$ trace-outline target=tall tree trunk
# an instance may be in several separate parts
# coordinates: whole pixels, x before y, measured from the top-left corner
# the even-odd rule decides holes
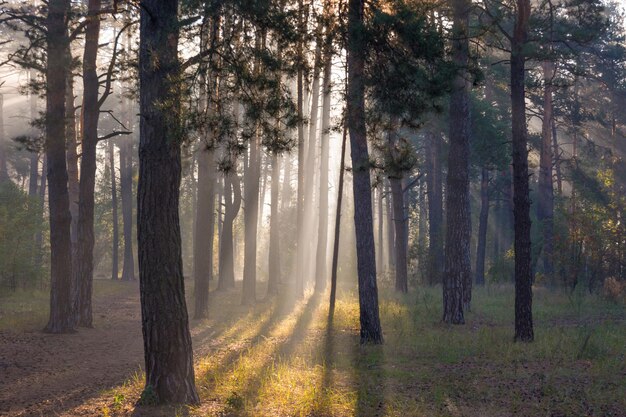
[[[100,26],[100,18],[101,0],[88,0],[88,22],[85,29],[85,46],[83,60],[83,91],[81,156],[79,194],[78,239],[76,267],[77,280],[77,289],[74,305],[77,322],[80,326],[92,327],[93,316],[92,309],[93,265],[94,231],[94,199],[96,168],[96,159],[98,136],[98,124],[99,114],[98,97],[99,81],[97,71],[97,57]]]
[[[130,138],[124,140],[119,148],[120,158],[120,186],[122,205],[123,233],[124,239],[124,258],[122,276],[122,281],[131,281],[135,280],[135,266],[133,248],[133,194],[132,190],[133,186],[133,178],[132,155],[133,148],[132,139]]]
[[[489,171],[483,166],[481,174],[481,186],[480,190],[481,204],[479,219],[479,225],[475,274],[475,281],[477,285],[485,285],[485,279],[484,273],[485,267],[485,260],[489,207]]]
[[[386,216],[387,242],[387,247],[388,263],[389,269],[395,269],[395,229],[393,220],[393,216],[391,192],[390,188],[389,181],[385,181],[385,193],[388,197],[386,199],[385,206]]]
[[[37,195],[38,188],[39,168],[39,154],[35,151],[31,151],[29,157],[29,187],[28,194],[31,199],[35,199]]]
[[[194,292],[194,319],[208,318],[208,305],[209,285],[213,269],[213,250],[215,215],[215,166],[213,144],[207,144],[203,142],[198,152],[197,208],[196,212],[194,250],[194,279],[195,283]]]
[[[47,185],[47,156],[44,152],[41,174],[41,179],[37,197],[38,201],[38,207],[41,214],[40,220],[43,222],[44,221],[43,216],[45,201],[45,197]],[[35,266],[39,268],[42,264],[43,258],[43,234],[40,228],[35,235],[35,246],[36,250],[35,259]]]
[[[542,228],[543,236],[543,244],[542,246],[544,273],[550,282],[553,274],[553,224],[554,198],[552,168],[553,163],[552,146],[552,130],[553,116],[552,93],[553,89],[552,85],[554,74],[554,63],[545,60],[542,64],[545,85],[544,90],[543,116],[542,127],[542,139],[540,159],[540,170],[538,184],[538,194],[537,219]]]
[[[533,340],[531,268],[531,245],[530,234],[531,224],[529,211],[530,207],[528,169],[527,131],[526,120],[525,85],[525,50],[528,34],[528,27],[531,9],[529,0],[516,0],[516,16],[513,35],[511,39],[511,84],[513,165],[514,207],[514,225],[515,237],[514,241],[515,261],[515,340],[529,342]]]
[[[271,186],[271,202],[270,225],[269,269],[268,286],[268,295],[276,295],[278,292],[278,286],[281,281],[280,247],[279,224],[280,226],[279,211],[279,193],[280,181],[279,183],[280,171],[279,156],[273,152],[272,157]]]
[[[316,46],[315,48],[311,90],[311,103],[309,117],[308,148],[306,153],[304,206],[305,212],[304,218],[305,220],[304,229],[309,237],[305,241],[305,262],[306,268],[305,272],[309,278],[311,273],[316,273],[311,266],[311,261],[316,262],[311,254],[315,254],[317,247],[314,228],[316,206],[314,202],[315,174],[315,169],[319,104],[320,88],[320,73],[323,67],[322,58],[322,33],[323,25],[321,20],[317,25],[315,32],[315,38]],[[315,287],[320,288],[321,283],[318,283],[319,277],[315,276]]]
[[[443,280],[443,300],[444,308],[443,321],[452,324],[464,324],[464,308],[469,308],[471,296],[471,275],[470,252],[471,227],[469,181],[469,162],[470,150],[469,143],[470,125],[468,68],[469,62],[469,13],[471,9],[471,2],[467,0],[455,0],[452,5],[454,14],[453,27],[453,61],[458,67],[453,84],[450,100],[450,140],[446,195],[446,216],[445,270]]]
[[[361,343],[382,343],[383,339],[382,330],[380,325],[373,230],[369,155],[366,136],[365,113],[365,82],[364,78],[365,54],[361,31],[364,23],[364,0],[350,0],[348,6],[348,29],[347,52],[348,82],[347,107],[347,120],[350,137],[353,174],[353,194],[355,210],[354,216],[357,248],[357,264],[360,312],[360,337]]]
[[[378,271],[377,269],[377,274],[379,275],[385,272],[384,247],[384,218],[383,209],[384,205],[383,196],[383,186],[382,182],[378,184],[375,195],[377,207],[376,219],[377,225],[377,241],[375,246],[376,250],[377,260],[376,260]]]
[[[324,50],[324,67],[322,91],[322,112],[321,135],[320,170],[319,197],[319,212],[318,235],[316,254],[316,291],[322,291],[326,286],[328,271],[328,218],[329,214],[328,199],[329,163],[330,118],[331,94],[332,60],[332,49],[329,38],[330,34],[327,34]],[[326,29],[330,32],[330,27]]]
[[[302,297],[304,289],[304,272],[305,268],[304,261],[305,257],[304,252],[305,248],[304,229],[304,173],[304,145],[304,126],[303,122],[304,114],[303,110],[304,104],[304,63],[303,40],[299,39],[297,43],[297,50],[296,52],[298,61],[297,78],[297,116],[300,121],[297,127],[298,140],[297,144],[298,148],[297,165],[298,165],[297,202],[297,241],[296,268],[294,294],[296,298]],[[304,11],[303,0],[298,0],[298,27],[302,36],[306,29],[303,15]]]
[[[65,104],[66,82],[68,64],[65,59],[65,49],[68,42],[66,17],[69,10],[69,0],[49,0],[48,5],[48,14],[46,20],[47,37],[46,90],[46,139],[45,143],[48,174],[51,260],[50,299],[50,311],[49,320],[44,330],[51,333],[61,333],[73,331],[71,288],[72,264],[70,229],[71,218],[69,206],[68,181],[66,162],[66,145]],[[42,186],[46,182],[42,180]]]
[[[205,127],[200,141],[197,158],[198,162],[198,178],[197,183],[195,229],[194,234],[194,279],[195,283],[194,292],[194,319],[208,318],[209,285],[213,272],[213,251],[215,216],[215,173],[216,169],[214,151],[215,147],[213,131]],[[209,112],[211,117],[216,111],[215,101],[218,97],[217,87],[218,81],[216,76],[206,76],[208,68],[203,64],[200,69],[200,111],[204,113]],[[220,27],[220,21],[219,14],[211,15],[210,30],[210,36],[201,38],[201,49],[205,51],[207,47],[212,51],[216,48]],[[217,54],[210,53],[211,68],[215,67]]]
[[[180,99],[178,48],[178,0],[143,0],[141,14],[139,68],[140,90],[140,136],[138,196],[137,216],[142,324],[146,378],[145,392],[152,391],[159,403],[199,403],[199,398],[195,386],[192,347],[185,296],[182,266],[180,225],[179,220],[179,201],[181,176]]]
[[[118,212],[117,182],[116,180],[115,153],[113,141],[109,139],[108,148],[109,164],[111,172],[111,191],[112,213],[113,231],[112,254],[112,266],[111,277],[113,280],[117,280],[119,276],[119,235]]]
[[[337,201],[335,219],[334,239],[331,272],[331,282],[329,306],[329,322],[333,321],[336,298],[337,277],[338,269],[338,261],[340,241],[340,232],[341,216],[344,182],[345,159],[347,136],[347,127],[344,123],[343,130],[340,162]]]
[[[234,168],[231,172],[226,172],[224,179],[224,189],[225,211],[222,229],[222,238],[220,241],[218,290],[222,290],[234,287],[235,283],[234,264],[233,223],[240,209],[242,197],[239,178]]]
[[[407,251],[408,253],[406,230],[406,221],[402,182],[402,178],[394,177],[390,177],[391,190],[393,206],[393,212],[395,231],[396,242],[395,249],[395,263],[396,267],[395,274],[395,290],[404,293],[408,292]]]
[[[429,284],[433,285],[441,282],[441,276],[444,269],[443,226],[443,204],[441,154],[441,137],[440,133],[428,132],[427,153],[427,165],[426,182],[428,201],[429,237],[428,260],[429,264],[428,268]]]
[[[553,114],[552,123],[551,121],[552,137],[553,154],[554,162],[554,167],[556,176],[557,188],[558,195],[561,196],[562,194],[562,174],[561,169],[560,148],[558,142],[558,136],[557,132],[556,123]]]
[[[77,149],[77,129],[74,98],[74,82],[73,75],[68,72],[66,92],[66,117],[67,157],[68,187],[70,201],[71,225],[71,234],[73,261],[76,262],[76,258],[78,242],[79,193],[79,168],[78,170],[79,159]],[[67,47],[67,62],[71,62],[72,59],[71,52]],[[76,282],[73,282],[74,290],[76,289]],[[75,273],[74,279],[77,277]],[[78,272],[75,269],[74,273]]]

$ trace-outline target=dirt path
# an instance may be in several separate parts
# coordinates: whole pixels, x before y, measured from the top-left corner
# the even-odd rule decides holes
[[[119,283],[128,287],[118,294],[94,299],[94,329],[81,329],[74,335],[50,335],[38,331],[24,332],[0,331],[0,416],[55,416],[84,402],[88,399],[99,395],[102,391],[122,383],[138,371],[143,361],[138,283]]]

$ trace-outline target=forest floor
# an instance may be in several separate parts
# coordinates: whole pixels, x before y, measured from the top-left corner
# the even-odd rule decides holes
[[[76,334],[53,336],[38,331],[45,323],[45,308],[36,308],[43,299],[20,304],[0,299],[0,416],[18,416],[326,416],[608,416],[623,417],[626,404],[626,310],[623,305],[608,302],[597,296],[578,292],[571,294],[536,288],[534,302],[536,341],[531,344],[512,343],[513,295],[512,286],[478,288],[474,293],[473,308],[464,326],[447,326],[440,322],[441,299],[439,288],[417,289],[402,297],[382,289],[380,312],[386,342],[379,346],[358,346],[358,301],[354,291],[340,290],[334,323],[327,325],[327,294],[309,295],[297,303],[280,298],[258,303],[250,307],[241,306],[239,290],[211,294],[210,319],[191,322],[196,366],[196,381],[202,405],[170,407],[136,406],[143,384],[139,296],[137,283],[96,282],[94,329],[80,329]],[[15,311],[31,311],[22,318]]]

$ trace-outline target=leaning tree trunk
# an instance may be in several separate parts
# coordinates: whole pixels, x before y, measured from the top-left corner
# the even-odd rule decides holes
[[[471,275],[470,252],[471,227],[469,181],[469,158],[470,154],[469,141],[470,127],[468,70],[469,58],[469,14],[471,7],[471,2],[467,0],[454,0],[453,5],[454,20],[453,25],[453,60],[458,68],[453,84],[450,100],[450,139],[446,196],[446,223],[445,266],[443,281],[443,302],[444,308],[443,321],[452,324],[464,324],[464,308],[469,308],[471,293]]]
[[[514,241],[515,263],[515,340],[529,342],[534,339],[532,315],[532,308],[531,245],[530,234],[531,224],[529,212],[530,208],[528,166],[527,134],[525,92],[525,55],[524,50],[527,41],[530,12],[530,0],[516,0],[516,17],[513,35],[511,42],[511,93],[512,115],[512,148],[514,199],[514,228],[515,234]]]
[[[83,60],[83,90],[81,160],[80,168],[78,235],[77,258],[75,263],[77,278],[77,289],[74,304],[77,322],[80,326],[92,327],[93,316],[92,309],[93,265],[94,233],[94,199],[96,168],[96,158],[98,138],[98,125],[99,113],[98,98],[99,80],[97,72],[97,57],[100,26],[100,18],[101,0],[89,0],[88,7],[88,21],[85,31],[85,46]]]
[[[113,141],[109,141],[108,145],[109,163],[111,175],[111,195],[112,213],[113,231],[112,254],[112,267],[111,276],[112,280],[117,280],[119,276],[119,259],[118,255],[119,251],[119,235],[118,212],[117,181],[116,180],[115,155]]]
[[[44,330],[51,333],[73,332],[71,289],[72,263],[70,229],[71,218],[69,206],[68,179],[66,163],[66,150],[65,101],[67,69],[69,64],[65,60],[65,49],[68,42],[66,17],[69,9],[69,0],[49,0],[48,5],[48,14],[46,20],[47,37],[46,90],[46,116],[45,121],[46,135],[45,144],[48,175],[51,260],[50,267],[51,275],[50,284],[51,290],[49,320]],[[42,178],[42,187],[45,182]]]
[[[347,54],[348,79],[347,110],[347,121],[350,138],[353,175],[353,194],[355,211],[354,215],[357,250],[357,262],[360,314],[360,337],[361,343],[382,343],[383,339],[382,330],[380,326],[373,227],[371,194],[370,165],[366,135],[365,114],[365,61],[363,39],[360,33],[364,20],[364,0],[350,0],[348,6],[348,31]]]
[[[542,247],[543,259],[544,273],[549,282],[552,282],[553,269],[553,229],[554,195],[552,169],[553,163],[552,146],[552,130],[553,116],[552,93],[553,89],[552,85],[554,74],[554,62],[547,61],[542,64],[544,75],[544,95],[542,129],[542,139],[540,159],[540,170],[538,184],[538,192],[537,219],[542,227],[543,237],[543,243]]]
[[[179,215],[179,201],[181,176],[180,97],[178,49],[178,0],[143,0],[141,11],[139,67],[140,91],[140,128],[139,177],[137,197],[137,217],[142,323],[146,379],[145,392],[151,392],[159,403],[198,403],[199,399],[195,386],[192,348],[185,297],[182,263]]]
[[[489,171],[483,166],[481,174],[481,186],[480,190],[481,204],[481,208],[479,218],[479,225],[477,249],[475,275],[475,281],[477,285],[485,285],[485,279],[484,273],[485,267],[485,260],[489,207]]]

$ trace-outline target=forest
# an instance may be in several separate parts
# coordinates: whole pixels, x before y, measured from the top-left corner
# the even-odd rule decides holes
[[[234,416],[367,417],[626,416],[626,2],[617,0],[0,0],[0,416]]]

